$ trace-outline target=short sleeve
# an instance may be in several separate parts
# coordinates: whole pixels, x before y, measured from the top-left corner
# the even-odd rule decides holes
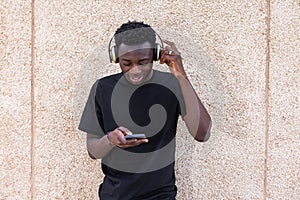
[[[102,136],[103,135],[104,135],[103,131],[98,120],[97,113],[102,111],[98,109],[100,108],[96,108],[95,97],[96,97],[96,93],[99,81],[96,81],[92,87],[87,101],[83,112],[81,118],[78,128],[79,130],[96,135]]]

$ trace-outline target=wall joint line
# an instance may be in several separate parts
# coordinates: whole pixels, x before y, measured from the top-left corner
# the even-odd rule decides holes
[[[35,41],[35,0],[32,0],[30,5],[31,9],[31,156],[30,154],[31,159],[31,163],[30,184],[30,195],[32,200],[35,199],[36,192],[35,183],[35,158],[36,154],[35,147],[35,140],[36,136],[35,121],[36,110],[35,97],[35,72],[36,62]]]
[[[270,0],[267,0],[266,17],[266,59],[265,80],[265,149],[264,170],[264,180],[263,199],[266,200],[268,197],[268,157],[269,151],[268,147],[269,143],[269,113],[270,83],[270,39],[271,19],[271,4]]]

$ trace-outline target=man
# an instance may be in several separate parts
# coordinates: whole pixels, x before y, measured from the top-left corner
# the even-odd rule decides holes
[[[148,200],[152,199],[167,200],[174,200],[177,192],[175,184],[174,161],[175,139],[178,116],[181,115],[191,135],[198,141],[202,142],[207,141],[210,135],[211,118],[202,104],[190,83],[183,67],[181,56],[174,43],[164,40],[168,46],[161,50],[156,48],[156,34],[150,26],[142,22],[130,21],[121,26],[116,32],[114,37],[116,45],[111,51],[111,59],[119,64],[122,72],[97,80],[92,88],[80,122],[79,129],[87,133],[87,150],[92,159],[102,159],[102,170],[105,176],[99,190],[99,197],[103,200],[125,200],[129,199]],[[152,69],[153,63],[157,55],[161,64],[166,64],[169,68],[171,73],[160,72]],[[145,138],[126,139],[125,135],[131,135],[137,133],[145,134]]]

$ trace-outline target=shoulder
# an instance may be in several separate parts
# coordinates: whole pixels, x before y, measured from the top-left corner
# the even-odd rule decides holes
[[[118,74],[114,74],[107,76],[103,77],[97,80],[95,83],[97,86],[98,88],[99,86],[102,87],[114,86],[122,76],[122,73],[116,73]]]
[[[116,73],[118,74],[114,74],[103,77],[97,80],[98,83],[99,81],[99,84],[109,83],[111,82],[118,81],[122,75],[122,73]]]
[[[101,78],[96,80],[93,84],[90,90],[90,94],[93,94],[91,95],[96,96],[96,94],[100,94],[102,90],[106,90],[114,86],[119,79],[122,75],[121,73],[117,73],[119,74],[115,74],[107,76]]]
[[[163,78],[172,79],[176,79],[176,78],[172,73],[168,72],[164,72],[156,70],[154,70],[154,73],[157,78]]]
[[[154,78],[153,82],[158,82],[156,83],[160,84],[171,87],[171,88],[176,87],[180,86],[179,85],[179,81],[178,80],[172,73],[168,72],[164,72],[155,70],[154,73]]]

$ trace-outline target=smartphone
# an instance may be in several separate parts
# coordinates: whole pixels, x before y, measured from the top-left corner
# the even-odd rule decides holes
[[[146,138],[145,134],[134,134],[130,135],[125,135],[125,139],[127,140],[134,139],[142,139]]]

